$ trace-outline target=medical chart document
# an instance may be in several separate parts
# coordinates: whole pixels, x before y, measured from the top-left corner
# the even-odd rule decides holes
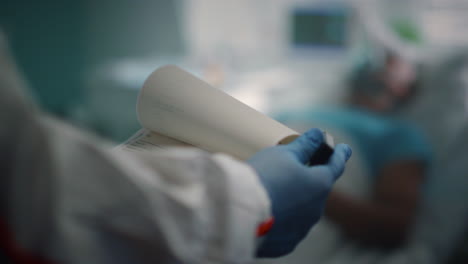
[[[139,96],[137,107],[137,113],[139,121],[143,128],[118,148],[130,151],[151,151],[172,146],[194,146],[212,152],[223,152],[244,160],[265,147],[288,143],[298,136],[297,132],[246,105],[220,90],[213,87],[189,73],[175,66],[164,66],[151,74],[145,82]]]

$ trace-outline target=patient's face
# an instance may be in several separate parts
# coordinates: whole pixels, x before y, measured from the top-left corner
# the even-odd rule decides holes
[[[407,96],[411,93],[411,89],[412,85],[416,80],[416,73],[414,67],[408,63],[402,61],[398,61],[394,63],[387,69],[385,74],[384,79],[388,89],[395,97],[399,98],[403,98]]]
[[[387,98],[388,110],[394,110],[412,101],[415,95],[417,78],[417,72],[415,66],[409,62],[400,58],[396,56],[390,56],[387,60],[384,71],[382,73],[382,79],[385,86],[384,91],[385,97]]]

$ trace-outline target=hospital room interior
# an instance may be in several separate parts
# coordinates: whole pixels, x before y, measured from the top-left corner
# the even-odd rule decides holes
[[[332,135],[336,142],[346,142],[353,148],[353,155],[344,173],[332,191],[322,218],[292,254],[278,259],[261,259],[255,263],[390,263],[468,263],[468,0],[161,0],[45,1],[7,0],[0,5],[0,28],[6,35],[16,62],[26,78],[31,93],[43,110],[80,128],[96,134],[116,146],[124,142],[141,128],[136,112],[137,96],[145,80],[155,69],[168,64],[176,65],[260,112],[301,133],[312,127],[319,127]],[[396,193],[396,198],[387,200],[389,192]]]

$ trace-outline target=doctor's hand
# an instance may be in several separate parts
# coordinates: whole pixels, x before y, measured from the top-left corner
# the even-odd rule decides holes
[[[253,155],[247,162],[255,169],[271,200],[274,223],[272,228],[267,234],[257,250],[257,257],[278,257],[291,253],[297,245],[307,234],[310,229],[319,219],[322,215],[327,197],[334,183],[342,173],[346,162],[351,155],[351,150],[347,145],[338,144],[335,149],[327,164],[310,167],[306,165],[323,141],[323,133],[318,129],[311,129],[289,144],[267,148]]]

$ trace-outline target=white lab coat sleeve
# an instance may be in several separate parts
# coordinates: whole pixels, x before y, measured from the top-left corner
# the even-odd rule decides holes
[[[255,173],[250,167],[223,154],[212,155],[203,151],[194,149],[175,149],[144,157],[132,158],[126,153],[119,151],[113,155],[122,170],[131,176],[128,180],[142,196],[148,207],[141,212],[143,217],[150,219],[148,229],[154,228],[159,232],[174,256],[186,263],[246,263],[251,261],[255,251],[255,233],[258,225],[270,216],[270,206],[268,198]],[[116,230],[132,232],[134,228],[126,223],[127,215],[122,215],[122,221],[114,218],[108,222]],[[141,233],[142,238],[152,235],[146,232]],[[155,240],[151,236],[148,240]]]
[[[47,120],[45,126],[51,136],[49,140],[55,168],[53,177],[55,181],[53,218],[58,225],[54,227],[49,255],[69,263],[248,263],[253,259],[255,248],[255,234],[257,226],[269,217],[270,211],[269,199],[252,168],[223,154],[213,155],[197,149],[174,149],[148,155],[107,150],[98,143],[53,120]]]

